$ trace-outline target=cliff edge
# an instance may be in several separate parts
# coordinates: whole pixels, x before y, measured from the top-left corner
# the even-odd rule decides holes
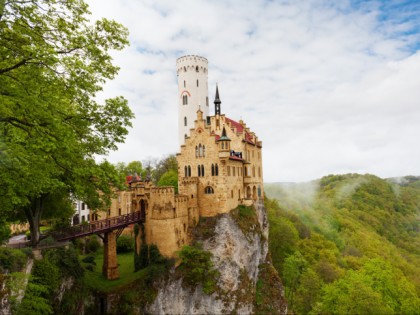
[[[202,283],[195,286],[186,284],[185,277],[178,272],[172,273],[170,277],[160,283],[157,295],[153,303],[148,306],[147,312],[155,314],[169,313],[184,314],[206,314],[236,313],[245,314],[260,313],[287,314],[287,304],[284,297],[284,291],[280,278],[271,264],[271,260],[268,250],[268,223],[267,214],[262,201],[251,207],[240,206],[229,213],[220,215],[213,218],[202,218],[194,232],[194,244],[200,244],[204,251],[211,253],[211,262],[217,276],[215,289],[209,294],[205,293]]]

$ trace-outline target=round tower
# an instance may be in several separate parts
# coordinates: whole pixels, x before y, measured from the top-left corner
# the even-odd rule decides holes
[[[206,58],[193,55],[189,55],[178,58],[176,62],[178,82],[179,121],[179,144],[181,145],[185,143],[185,138],[190,135],[190,129],[194,127],[194,122],[197,116],[197,111],[200,109],[203,113],[203,117],[207,117],[209,112],[208,87],[208,62]]]

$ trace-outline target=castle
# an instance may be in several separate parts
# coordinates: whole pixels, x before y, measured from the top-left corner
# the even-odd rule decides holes
[[[118,191],[107,213],[103,213],[99,218],[116,216],[140,210],[145,219],[144,229],[146,244],[156,244],[163,256],[172,257],[184,245],[189,244],[191,240],[189,231],[197,224],[200,217],[208,217],[228,212],[241,204],[250,205],[264,196],[262,165],[262,143],[242,120],[234,121],[221,112],[221,102],[217,85],[214,103],[215,111],[213,116],[209,115],[208,80],[208,62],[206,58],[189,55],[177,59],[179,122],[179,133],[180,151],[176,156],[178,164],[178,195],[173,187],[156,187],[148,180],[144,180],[137,176],[127,176],[129,189],[125,191]]]

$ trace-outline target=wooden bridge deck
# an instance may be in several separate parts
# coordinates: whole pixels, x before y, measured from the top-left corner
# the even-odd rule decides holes
[[[131,224],[136,223],[144,222],[145,218],[144,214],[140,211],[129,213],[129,214],[119,216],[91,222],[89,223],[85,223],[73,226],[63,230],[54,232],[53,237],[58,241],[65,241],[94,234],[106,233],[114,230],[121,229]]]

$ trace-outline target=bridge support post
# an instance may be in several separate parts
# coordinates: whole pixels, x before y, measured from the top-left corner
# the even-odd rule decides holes
[[[116,236],[114,232],[110,231],[105,233],[104,238],[104,250],[103,271],[103,275],[109,280],[119,279],[118,265],[116,249]]]

